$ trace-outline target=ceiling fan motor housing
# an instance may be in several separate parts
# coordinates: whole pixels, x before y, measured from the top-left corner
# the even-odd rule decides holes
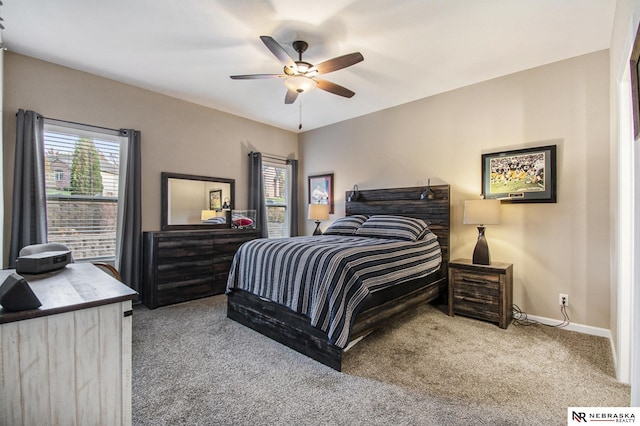
[[[308,43],[304,41],[299,40],[292,42],[292,45],[295,51],[299,53],[299,60],[301,60],[301,55],[306,51],[308,47]]]

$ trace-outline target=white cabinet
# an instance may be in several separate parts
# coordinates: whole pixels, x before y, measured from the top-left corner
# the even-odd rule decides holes
[[[90,264],[71,264],[64,271],[44,276],[25,276],[43,305],[40,309],[20,312],[0,312],[0,425],[131,425],[131,381],[132,301],[138,294]]]

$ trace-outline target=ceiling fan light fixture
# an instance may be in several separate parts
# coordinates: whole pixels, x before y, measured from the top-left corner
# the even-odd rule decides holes
[[[306,74],[313,66],[310,63],[302,61],[296,61],[296,65],[298,73],[302,74]]]
[[[316,87],[318,83],[309,77],[299,75],[287,78],[284,82],[285,86],[290,90],[300,93],[308,92]]]

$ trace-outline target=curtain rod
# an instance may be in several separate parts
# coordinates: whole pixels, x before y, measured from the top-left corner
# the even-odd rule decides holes
[[[271,154],[268,154],[262,153],[262,157],[268,159],[277,161],[286,162],[291,159],[289,159],[284,157]],[[254,153],[253,151],[248,154],[250,156]]]
[[[71,121],[63,120],[47,117],[41,115],[42,118],[46,120],[63,124],[69,124],[77,126],[90,127],[98,129],[102,129],[105,130],[119,134],[122,131],[119,129],[115,129],[99,126],[89,124],[73,122]]]

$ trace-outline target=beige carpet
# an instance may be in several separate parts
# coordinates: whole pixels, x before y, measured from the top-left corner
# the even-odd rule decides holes
[[[369,336],[347,353],[342,374],[326,367],[226,318],[226,296],[217,296],[149,311],[141,305],[135,309],[133,340],[133,408],[135,425],[257,425],[305,424],[432,425],[566,425],[566,407],[571,406],[629,406],[630,388],[615,381],[608,340],[544,326],[511,326],[505,331],[491,324],[459,316],[452,318],[430,305],[420,307],[404,318]]]

